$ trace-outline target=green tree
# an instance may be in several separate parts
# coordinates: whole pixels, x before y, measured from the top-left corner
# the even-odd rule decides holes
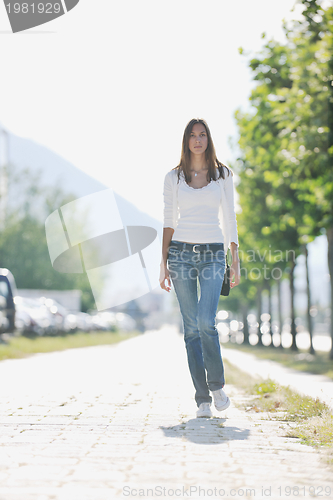
[[[240,132],[239,143],[243,165],[241,172],[241,183],[238,189],[241,195],[241,205],[245,207],[242,215],[251,231],[258,237],[267,234],[271,243],[282,248],[286,243],[299,254],[301,244],[307,243],[320,233],[321,227],[326,229],[330,249],[332,248],[332,204],[333,198],[331,158],[332,154],[332,23],[332,8],[322,11],[315,2],[305,2],[304,20],[293,24],[291,30],[285,26],[288,42],[284,47],[271,39],[258,56],[251,60],[250,65],[258,84],[251,94],[252,112],[243,114],[238,110],[236,117]],[[295,325],[292,321],[293,348],[295,348]],[[294,262],[292,262],[290,276],[292,290]],[[333,250],[329,249],[330,261],[333,257]],[[328,262],[332,276],[333,263]],[[262,211],[255,212],[259,206]]]
[[[292,55],[292,78],[293,84],[286,100],[281,107],[280,118],[280,133],[282,145],[279,157],[281,161],[280,172],[286,172],[291,187],[295,189],[298,197],[303,203],[304,211],[300,220],[300,230],[306,243],[309,237],[317,234],[321,230],[326,232],[328,243],[328,265],[331,278],[331,313],[333,309],[333,6],[324,10],[316,0],[298,2],[304,5],[302,20],[296,22],[286,31]],[[333,319],[331,325],[332,348],[329,357],[333,360]]]

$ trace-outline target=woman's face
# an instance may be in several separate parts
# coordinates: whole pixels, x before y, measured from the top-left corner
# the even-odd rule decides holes
[[[192,131],[190,135],[189,142],[189,147],[190,151],[194,154],[200,154],[204,153],[207,148],[208,144],[208,139],[206,130],[204,125],[200,123],[197,123],[193,125]]]

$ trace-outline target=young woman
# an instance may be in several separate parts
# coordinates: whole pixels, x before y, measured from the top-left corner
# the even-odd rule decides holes
[[[233,173],[230,169],[218,161],[208,125],[203,119],[192,119],[187,125],[184,131],[180,164],[166,174],[164,184],[164,221],[160,283],[161,288],[170,292],[172,281],[179,304],[183,322],[185,343],[189,368],[195,390],[195,398],[198,408],[196,417],[211,417],[211,391],[216,409],[222,411],[229,407],[230,401],[223,389],[225,382],[218,332],[215,325],[216,313],[225,271],[225,253],[230,246],[232,257],[230,280],[231,288],[239,284],[240,274],[237,227],[234,203]],[[197,280],[199,282],[200,298],[198,302]]]

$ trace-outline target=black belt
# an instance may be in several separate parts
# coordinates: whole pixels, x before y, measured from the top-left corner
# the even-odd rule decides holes
[[[170,248],[174,247],[182,249],[184,251],[186,251],[198,253],[206,251],[211,251],[224,250],[224,244],[222,243],[214,243],[198,244],[194,244],[172,240],[170,243]]]

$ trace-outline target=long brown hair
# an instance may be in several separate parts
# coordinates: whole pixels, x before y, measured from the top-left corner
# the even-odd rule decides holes
[[[228,171],[228,175],[233,175],[232,170],[222,163],[217,159],[215,149],[209,127],[204,119],[194,118],[189,121],[185,128],[183,136],[180,164],[175,167],[172,170],[178,169],[178,183],[179,181],[181,171],[183,172],[187,183],[191,183],[191,175],[190,168],[191,164],[190,157],[191,159],[189,144],[190,135],[194,124],[199,123],[205,127],[207,135],[208,141],[207,147],[205,153],[205,158],[208,166],[207,181],[216,180],[215,175],[215,169],[218,168],[219,174],[218,178],[222,177],[224,180],[225,176],[224,168]]]

